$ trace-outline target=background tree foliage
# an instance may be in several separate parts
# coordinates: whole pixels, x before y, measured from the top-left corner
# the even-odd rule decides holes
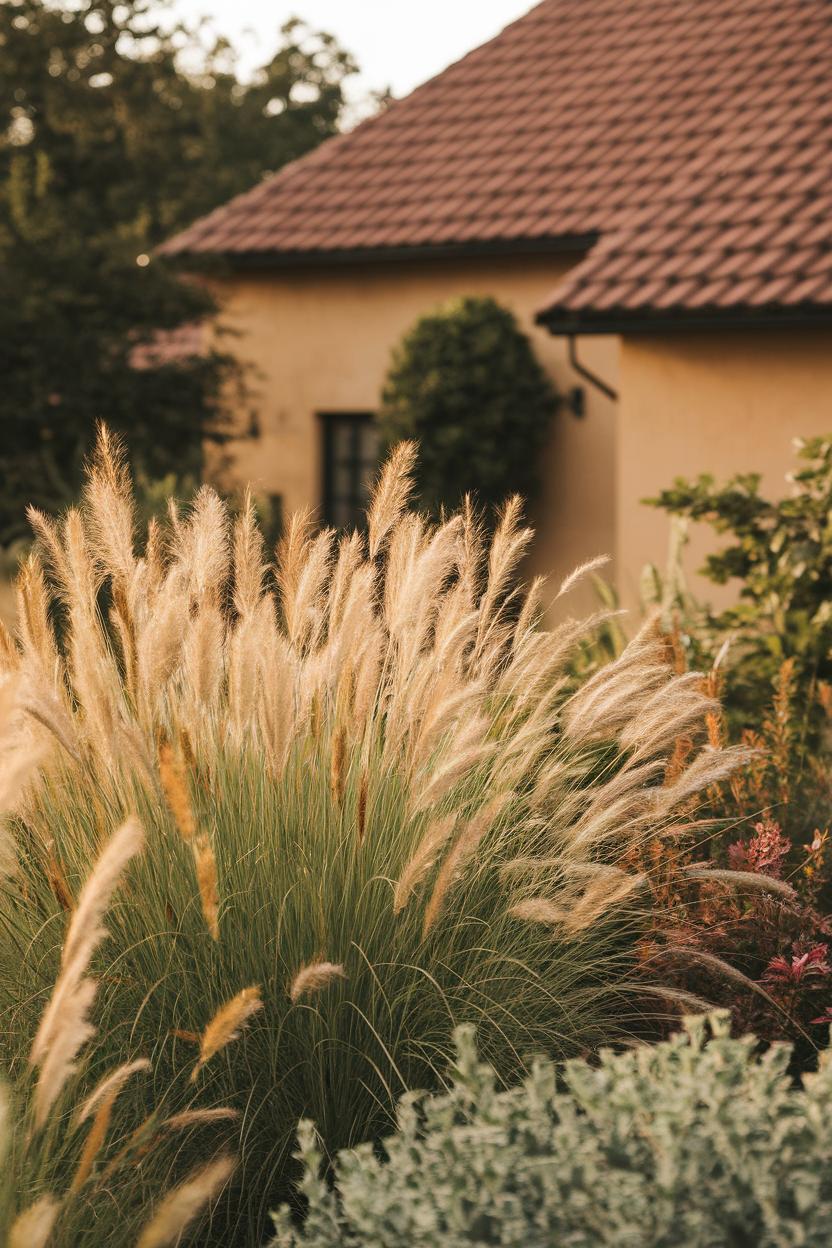
[[[194,321],[213,307],[205,284],[181,280],[161,261],[137,265],[163,238],[336,132],[344,105],[343,81],[356,67],[331,37],[310,32],[297,21],[283,26],[277,51],[249,83],[239,80],[232,50],[223,41],[210,43],[174,22],[164,5],[146,0],[84,0],[56,5],[37,0],[5,0],[0,7],[0,376],[0,426],[3,436],[0,476],[0,544],[24,533],[23,507],[29,502],[52,509],[75,496],[82,461],[98,419],[129,433],[134,460],[149,476],[198,470],[202,432],[220,421],[220,392],[234,365],[220,353],[135,370],[134,348],[157,333]]]
[[[402,439],[417,439],[420,449],[417,478],[422,504],[433,511],[455,507],[466,492],[473,492],[482,507],[498,506],[514,491],[528,497],[534,493],[540,453],[557,405],[557,397],[526,336],[521,332],[512,313],[491,298],[467,297],[452,302],[419,320],[396,350],[386,384],[380,421],[383,444],[387,447]]]

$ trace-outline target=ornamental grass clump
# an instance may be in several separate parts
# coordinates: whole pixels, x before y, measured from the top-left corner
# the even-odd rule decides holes
[[[572,676],[575,648],[599,620],[541,628],[542,584],[521,590],[516,574],[531,537],[512,498],[486,543],[471,506],[435,525],[408,509],[415,449],[399,445],[380,475],[364,535],[317,530],[307,515],[294,516],[270,564],[249,504],[235,521],[214,491],[204,487],[186,512],[172,505],[166,525],[153,521],[137,550],[129,480],[119,450],[103,432],[81,504],[58,523],[32,512],[39,546],[20,571],[17,636],[2,641],[2,685],[14,711],[0,754],[5,770],[37,763],[3,828],[0,892],[0,1019],[16,1078],[62,960],[63,928],[113,827],[136,816],[145,841],[95,957],[99,986],[85,1074],[91,1084],[139,1053],[153,1061],[155,1091],[132,1079],[119,1095],[139,1113],[163,1089],[167,1111],[231,1106],[241,1114],[234,1189],[213,1214],[215,1243],[258,1244],[274,1203],[289,1190],[293,1134],[300,1115],[313,1116],[330,1151],[382,1135],[403,1091],[441,1084],[456,1024],[476,1023],[483,1052],[507,1083],[519,1076],[530,1051],[565,1058],[643,1027],[645,1009],[663,1010],[662,988],[638,979],[638,940],[649,918],[650,889],[633,865],[644,842],[685,836],[702,789],[729,772],[742,753],[708,748],[703,722],[711,704],[690,675],[674,676],[660,635],[649,622],[618,658],[578,688]],[[694,744],[681,766],[674,747],[681,733]],[[184,1141],[177,1160],[197,1162]]]

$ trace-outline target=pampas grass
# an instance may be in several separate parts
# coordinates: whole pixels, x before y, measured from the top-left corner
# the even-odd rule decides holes
[[[236,520],[209,488],[138,543],[126,469],[118,446],[103,434],[81,505],[59,523],[33,515],[39,545],[20,575],[18,633],[2,659],[11,705],[11,751],[39,754],[36,774],[25,776],[2,832],[13,867],[0,882],[0,1015],[17,1075],[53,977],[70,974],[59,948],[68,903],[89,918],[68,943],[74,976],[65,993],[69,1037],[40,1110],[46,1116],[84,1037],[91,1060],[86,1097],[101,1078],[143,1053],[153,1058],[154,1080],[129,1079],[113,1111],[136,1111],[144,1124],[122,1146],[135,1157],[166,1121],[224,1106],[239,1112],[240,1166],[234,1189],[219,1200],[206,1242],[257,1245],[270,1210],[288,1190],[295,1121],[314,1116],[328,1148],[346,1147],[386,1131],[399,1094],[440,1080],[455,1024],[475,1023],[485,1055],[509,1081],[532,1051],[568,1057],[644,1026],[638,945],[650,899],[630,867],[641,849],[690,819],[702,792],[742,756],[705,745],[712,703],[688,677],[675,675],[654,623],[648,622],[617,660],[576,686],[572,658],[605,616],[542,630],[543,585],[523,591],[516,573],[530,540],[517,498],[509,501],[488,541],[470,505],[436,526],[408,509],[415,448],[399,446],[380,474],[365,536],[316,531],[309,516],[293,517],[270,564],[248,502]],[[144,851],[133,845],[129,888],[108,920],[109,940],[100,948],[101,909],[82,888],[110,833],[136,811],[147,834]],[[35,1048],[39,1069],[58,1033],[44,1022]],[[80,969],[92,955],[99,964],[97,996]],[[203,1160],[188,1134],[177,1155],[184,1164]],[[680,735],[692,742],[688,757],[670,767]]]

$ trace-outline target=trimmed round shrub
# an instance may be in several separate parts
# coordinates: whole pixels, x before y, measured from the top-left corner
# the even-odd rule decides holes
[[[389,448],[402,439],[416,440],[420,451],[415,480],[421,503],[434,514],[457,507],[465,494],[472,493],[483,508],[498,507],[509,494],[518,493],[527,498],[536,492],[539,461],[557,405],[556,392],[511,312],[491,298],[467,297],[457,299],[418,321],[395,352],[385,386],[380,421],[383,445]]]

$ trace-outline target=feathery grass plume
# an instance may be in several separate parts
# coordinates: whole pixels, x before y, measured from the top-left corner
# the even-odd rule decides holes
[[[22,679],[16,674],[0,675],[0,814],[12,809],[44,758],[45,749],[42,743],[32,739],[21,723],[23,716],[21,702]],[[0,823],[0,872],[12,869],[15,857],[13,845]]]
[[[50,1237],[61,1207],[59,1201],[51,1195],[43,1195],[18,1216],[10,1229],[6,1248],[45,1248]]]
[[[77,1123],[81,1124],[89,1118],[92,1113],[96,1111],[102,1101],[106,1099],[113,1092],[117,1095],[129,1079],[135,1074],[151,1069],[151,1062],[144,1057],[122,1065],[103,1078],[79,1110],[77,1116]]]
[[[512,916],[525,922],[534,922],[557,927],[563,923],[564,913],[562,908],[544,897],[536,896],[521,900],[511,906],[509,912]]]
[[[263,560],[263,540],[257,525],[255,509],[250,489],[246,489],[241,513],[234,527],[233,559],[234,563],[234,606],[239,616],[244,618],[255,613],[261,599],[266,572]]]
[[[448,892],[461,876],[468,862],[476,851],[482,840],[492,829],[502,812],[515,796],[512,792],[504,792],[491,799],[470,819],[451,848],[440,870],[424,915],[423,926],[423,938],[427,937],[434,926],[445,903]]]
[[[112,1117],[113,1110],[118,1094],[118,1087],[113,1087],[105,1093],[99,1103],[83,1147],[76,1171],[69,1189],[69,1194],[74,1195],[80,1191],[90,1176],[96,1159],[104,1145]]]
[[[285,530],[277,546],[275,572],[284,622],[290,635],[295,625],[296,613],[295,607],[299,584],[305,568],[313,529],[312,515],[310,509],[302,509],[289,517]]]
[[[135,508],[123,444],[105,425],[99,424],[97,438],[83,499],[85,511],[89,519],[97,556],[127,598],[134,583],[136,564],[134,549]]]
[[[219,908],[218,875],[216,859],[211,845],[206,837],[200,835],[192,842],[197,882],[199,890],[203,914],[210,934],[214,942],[219,940],[219,929],[218,916]]]
[[[300,571],[292,598],[284,599],[284,611],[290,643],[301,653],[317,646],[321,638],[326,617],[325,600],[325,591],[330,579],[333,545],[335,535],[333,530],[325,529],[308,543],[304,565]]]
[[[786,882],[770,875],[734,869],[723,869],[710,867],[705,863],[696,863],[678,867],[680,874],[698,882],[702,881],[723,883],[736,890],[748,889],[753,892],[765,892],[775,894],[790,902],[794,901],[797,895],[794,888]]]
[[[155,1213],[140,1235],[136,1248],[164,1248],[179,1243],[184,1232],[216,1197],[229,1181],[236,1165],[235,1158],[223,1157],[201,1168],[162,1199]]]
[[[523,899],[512,906],[509,912],[518,918],[560,927],[568,937],[573,938],[590,929],[606,914],[614,911],[646,886],[647,880],[644,875],[629,874],[614,867],[592,869],[594,877],[583,891],[557,903],[541,896]]]
[[[393,905],[394,914],[400,913],[407,905],[415,890],[432,868],[450,838],[457,823],[457,817],[451,814],[430,824],[405,867],[395,887]]]
[[[0,674],[14,670],[19,666],[20,656],[11,633],[5,623],[0,618]]]
[[[209,601],[200,609],[187,628],[182,650],[182,674],[190,699],[190,723],[200,726],[204,716],[213,709],[220,693],[224,671],[224,622],[220,610]]]
[[[585,562],[571,572],[562,582],[558,591],[557,599],[563,597],[582,580],[587,576],[599,571],[610,562],[610,557],[606,555],[599,555]]]
[[[16,583],[17,628],[21,656],[31,671],[35,673],[53,689],[57,684],[63,667],[59,654],[54,632],[50,620],[50,593],[45,580],[41,560],[34,554],[30,554],[21,564]]]
[[[316,961],[303,967],[294,977],[289,989],[289,997],[293,1004],[308,996],[316,995],[328,987],[337,980],[346,980],[347,976],[343,966],[326,961]]]
[[[80,894],[64,943],[61,962],[63,970],[70,970],[77,965],[85,969],[94,950],[108,935],[101,922],[129,862],[144,849],[144,831],[137,818],[131,816],[113,834],[101,852]]]
[[[506,1080],[516,1076],[524,1054],[548,1050],[562,1059],[639,1031],[647,973],[638,931],[655,920],[656,889],[611,903],[603,872],[646,862],[650,847],[704,834],[691,817],[708,785],[747,757],[705,747],[708,700],[695,678],[678,674],[650,622],[619,658],[578,681],[575,660],[610,611],[545,630],[539,581],[523,591],[517,570],[528,539],[514,500],[491,538],[470,507],[438,524],[407,511],[413,447],[400,449],[382,472],[371,510],[370,536],[320,534],[305,516],[288,520],[274,579],[262,570],[262,541],[249,503],[238,520],[212,490],[128,542],[127,477],[105,463],[92,496],[63,524],[37,519],[47,574],[36,561],[23,571],[12,678],[20,681],[19,706],[0,765],[43,744],[48,751],[42,773],[19,793],[5,826],[15,870],[0,880],[0,937],[0,1013],[17,1020],[9,1045],[18,1064],[48,989],[55,934],[67,921],[50,872],[50,844],[71,888],[87,878],[111,827],[133,809],[154,832],[131,874],[130,900],[108,919],[110,966],[99,993],[90,1068],[106,1072],[170,1044],[180,1055],[191,1019],[210,1017],[215,1002],[233,1002],[241,984],[259,984],[269,1005],[269,1026],[252,1027],[235,1058],[211,1066],[216,1104],[251,1106],[242,1140],[242,1198],[217,1210],[226,1242],[254,1248],[264,1240],[266,1209],[279,1201],[297,1118],[309,1113],[324,1124],[327,1149],[379,1137],[400,1090],[438,1086],[456,1022],[473,1021]],[[316,949],[344,959],[351,976],[338,982],[331,1011],[293,1007],[291,978]],[[74,1064],[96,986],[86,970],[62,981],[67,1021],[55,1076]],[[157,1135],[160,1119],[197,1109],[186,1077],[157,1106],[150,1080],[134,1080],[128,1091]],[[508,919],[508,908],[535,895],[581,919],[580,930]],[[507,791],[515,795],[486,835],[471,820]],[[222,863],[222,940],[215,940],[216,881],[205,843]],[[176,1139],[190,1167],[200,1140]],[[230,1016],[204,1052],[242,1024]],[[180,834],[162,837],[173,812]],[[691,747],[673,758],[681,734]],[[134,647],[134,671],[121,656]]]
[[[772,998],[760,984],[750,978],[742,971],[718,956],[698,947],[668,945],[656,950],[652,955],[652,960],[658,962],[665,960],[675,960],[683,962],[697,963],[771,1003]]]
[[[484,662],[490,648],[493,656],[499,652],[504,636],[500,627],[502,620],[501,606],[510,590],[511,582],[517,566],[530,544],[533,534],[530,529],[518,527],[522,512],[522,501],[519,496],[513,496],[505,504],[489,551],[487,585],[482,601],[475,645],[475,655],[481,666]]]
[[[376,486],[368,513],[369,553],[371,559],[376,559],[386,539],[404,514],[413,492],[413,475],[417,454],[417,447],[413,442],[403,441],[396,444],[383,468]]]
[[[193,1126],[203,1125],[219,1121],[236,1121],[240,1116],[240,1111],[230,1107],[215,1107],[217,1108],[185,1110],[166,1119],[160,1124],[163,1129],[174,1131],[183,1130]]]
[[[229,520],[226,506],[213,489],[203,485],[197,494],[185,523],[176,530],[172,543],[177,562],[187,580],[189,603],[192,609],[200,610],[205,606],[217,606],[222,599],[230,566]]]
[[[634,723],[643,705],[653,693],[668,683],[671,672],[668,666],[664,643],[657,627],[657,616],[647,619],[638,633],[613,662],[601,668],[577,689],[566,708],[564,727],[569,739],[577,745],[616,736],[625,727]]]
[[[677,779],[655,791],[656,814],[682,809],[688,800],[697,796],[710,786],[728,778],[740,768],[753,760],[755,752],[743,746],[729,747],[719,750],[706,745],[690,762],[687,767]]]
[[[239,1037],[243,1028],[255,1013],[264,1008],[259,986],[245,988],[220,1008],[205,1028],[201,1038],[199,1059],[191,1075],[191,1080],[195,1081],[201,1068],[218,1052]]]
[[[485,717],[473,717],[466,722],[461,723],[451,738],[447,752],[447,761],[436,767],[430,780],[422,789],[414,793],[411,806],[411,814],[415,815],[432,807],[438,806],[458,782],[495,751],[495,744],[486,740],[489,724]]]
[[[33,1100],[35,1128],[39,1130],[45,1125],[49,1112],[69,1079],[76,1069],[76,1059],[80,1051],[96,1032],[88,1018],[97,992],[97,982],[89,978],[71,978],[65,974],[59,979],[44,1018],[51,1025],[47,1031],[42,1024],[36,1039],[38,1055],[33,1045],[30,1063],[41,1067]]]
[[[158,755],[160,778],[167,803],[181,837],[187,843],[192,843],[196,835],[196,827],[187,778],[181,761],[170,742],[163,740],[159,747]]]
[[[353,589],[356,577],[360,577],[362,572],[363,554],[363,543],[360,535],[354,532],[342,536],[339,541],[338,552],[329,592],[327,628],[330,634],[336,632],[343,624],[347,608],[354,598]]]
[[[112,837],[101,853],[80,895],[64,941],[60,973],[32,1044],[29,1057],[30,1065],[39,1067],[40,1072],[34,1095],[34,1119],[36,1128],[42,1128],[50,1110],[75,1066],[76,1055],[95,1032],[88,1016],[96,995],[97,985],[86,973],[92,954],[108,934],[101,921],[128,862],[140,852],[144,843],[143,829],[136,819],[129,819]]]

